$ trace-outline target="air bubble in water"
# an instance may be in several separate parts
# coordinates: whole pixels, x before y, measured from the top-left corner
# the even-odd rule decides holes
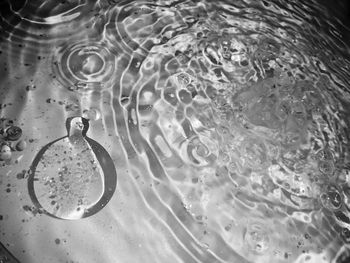
[[[68,118],[66,123],[68,135],[58,139],[44,146],[39,152],[32,163],[31,170],[28,180],[28,188],[30,196],[35,206],[48,215],[56,218],[73,220],[90,216],[98,212],[106,205],[113,195],[116,187],[116,173],[113,161],[106,150],[99,143],[86,136],[89,127],[88,120],[80,117]]]

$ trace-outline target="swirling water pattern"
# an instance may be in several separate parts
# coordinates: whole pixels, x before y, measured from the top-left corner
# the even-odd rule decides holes
[[[1,262],[35,262],[236,262],[346,262],[350,254],[347,245],[350,241],[349,129],[350,93],[350,48],[343,35],[347,28],[324,7],[315,1],[244,0],[234,1],[141,1],[73,0],[65,1],[40,0],[36,1],[9,1],[1,5],[0,76],[1,144],[12,148],[11,159],[2,157],[0,175]],[[92,217],[75,220],[61,220],[46,215],[31,202],[26,180],[33,160],[42,147],[67,134],[65,124],[66,118],[80,116],[90,121],[88,136],[102,145],[112,158],[118,174],[117,191],[106,206]],[[55,205],[47,191],[53,186],[61,194],[74,194],[84,188],[84,175],[98,174],[86,155],[73,155],[70,166],[79,165],[68,172],[61,164],[70,153],[65,148],[66,139],[55,146],[41,163],[35,180],[43,182],[43,193],[38,198],[49,205]],[[9,119],[22,128],[27,147],[19,152],[6,140],[5,123]],[[65,187],[61,188],[51,175],[55,169]],[[7,156],[6,147],[1,156]]]

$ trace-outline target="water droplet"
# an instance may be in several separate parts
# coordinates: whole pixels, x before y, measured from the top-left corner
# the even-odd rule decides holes
[[[63,219],[78,219],[90,216],[98,212],[106,205],[113,195],[116,187],[116,173],[113,161],[106,150],[99,143],[86,136],[89,126],[88,120],[80,117],[68,118],[66,124],[68,135],[58,139],[44,146],[39,152],[33,161],[28,179],[28,188],[30,196],[35,206],[46,214],[53,217]]]
[[[1,148],[0,155],[0,159],[4,161],[6,160],[10,160],[12,156],[11,149],[8,145],[3,145]]]
[[[36,89],[36,86],[33,84],[29,85],[26,86],[26,91],[31,91]]]
[[[23,151],[27,146],[27,144],[25,140],[20,140],[16,145],[16,150],[19,151]]]

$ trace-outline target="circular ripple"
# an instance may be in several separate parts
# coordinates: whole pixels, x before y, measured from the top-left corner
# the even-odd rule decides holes
[[[247,262],[238,256],[246,252],[253,257],[252,262],[285,262],[302,252],[295,249],[295,242],[308,231],[313,237],[302,250],[311,252],[330,245],[322,237],[334,236],[325,223],[323,211],[338,217],[335,223],[344,228],[342,235],[350,241],[347,212],[348,198],[335,181],[341,168],[338,144],[348,144],[348,135],[337,132],[343,118],[346,123],[348,114],[335,103],[328,105],[337,90],[330,79],[315,87],[299,80],[307,79],[314,83],[321,73],[325,76],[326,66],[315,60],[322,49],[322,60],[326,51],[319,43],[324,43],[324,33],[307,28],[309,23],[302,18],[293,25],[292,18],[279,11],[280,5],[270,4],[266,14],[258,2],[250,5],[249,1],[237,1],[234,6],[224,2],[168,1],[140,2],[136,1],[70,1],[65,9],[61,4],[51,10],[49,1],[29,17],[33,22],[22,23],[18,18],[18,31],[12,34],[10,26],[6,31],[17,37],[27,31],[33,46],[38,46],[38,36],[45,34],[40,43],[51,49],[44,49],[51,55],[52,42],[61,48],[56,51],[54,69],[59,80],[66,88],[83,92],[116,82],[112,92],[100,97],[96,96],[90,105],[82,105],[83,117],[106,129],[107,144],[123,155],[123,149],[127,157],[126,170],[130,175],[121,188],[121,193],[139,192],[147,208],[154,212],[153,226],[165,225],[174,235],[164,235],[173,255],[183,262]],[[36,206],[59,218],[72,219],[82,218],[81,211],[89,209],[103,191],[101,180],[85,180],[87,176],[101,178],[90,160],[99,159],[95,151],[86,151],[78,158],[66,159],[77,150],[66,137],[53,143],[43,153],[44,159],[38,159],[36,177],[30,176],[32,199]],[[139,198],[138,194],[128,196],[128,208],[138,212],[131,215],[142,224],[143,209],[132,197]],[[111,134],[118,136],[124,149],[117,148],[112,139]],[[56,127],[57,118],[47,118],[46,126]],[[314,155],[326,146],[334,153],[331,157],[325,152]],[[318,190],[326,182],[337,187]],[[101,190],[91,193],[86,190],[88,185]],[[29,94],[35,99],[42,99],[34,91]],[[325,208],[320,213],[316,208],[321,205]],[[313,38],[302,37],[304,31]],[[39,21],[47,23],[40,29],[39,25]],[[63,88],[61,98],[67,96]],[[107,2],[109,6],[104,11],[103,6]],[[108,103],[113,97],[113,105]]]
[[[92,19],[87,15],[91,10],[95,10],[97,13],[100,6],[97,6],[95,1],[82,0],[64,1],[55,1],[51,0],[47,1],[41,0],[39,1],[2,1],[0,8],[0,19],[3,32],[0,37],[1,39],[11,38],[11,41],[21,43],[25,37],[27,40],[27,44],[32,44],[34,48],[38,42],[42,45],[47,45],[51,39],[66,39],[68,31],[72,36],[73,30],[75,35],[83,33],[87,25],[92,23]],[[76,22],[75,27],[70,27],[67,31],[67,24]],[[51,30],[54,26],[56,30]],[[96,24],[96,17],[94,22]]]
[[[97,87],[103,86],[110,78],[114,70],[114,56],[109,53],[109,50],[99,43],[80,43],[58,50],[58,51],[55,57],[54,70],[59,77],[59,81],[70,90],[80,90],[85,91]]]

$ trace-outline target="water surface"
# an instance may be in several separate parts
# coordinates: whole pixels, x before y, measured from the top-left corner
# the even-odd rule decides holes
[[[1,5],[0,42],[0,102],[1,124],[0,198],[1,262],[165,262],[170,263],[257,262],[348,262],[350,253],[347,247],[350,240],[349,128],[350,94],[349,29],[325,7],[315,1],[247,1],[109,1],[75,0],[65,1],[40,0],[36,1],[12,1]]]

